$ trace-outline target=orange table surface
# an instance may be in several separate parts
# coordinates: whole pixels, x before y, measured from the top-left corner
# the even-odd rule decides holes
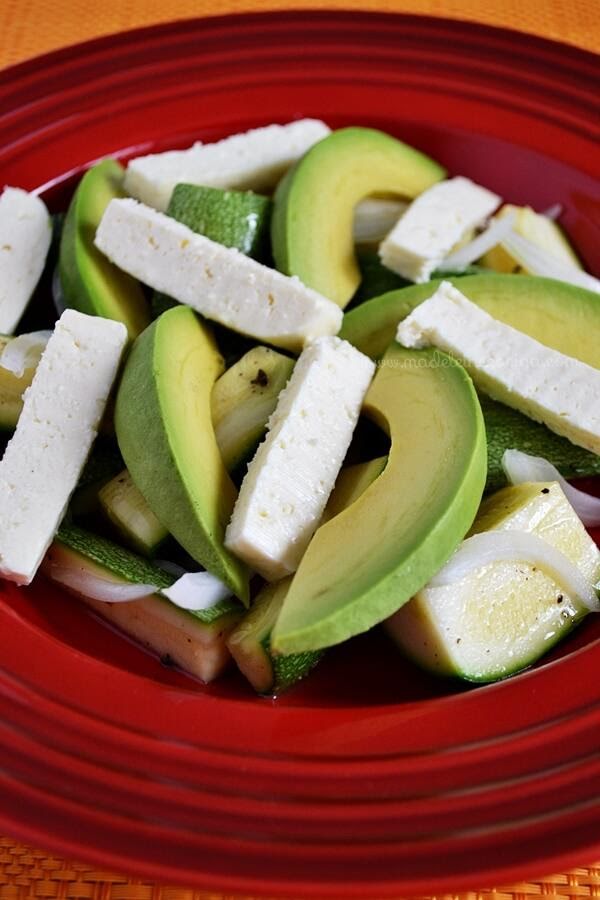
[[[6,66],[56,48],[91,38],[144,25],[197,16],[277,9],[310,8],[338,8],[423,14],[481,22],[490,25],[512,28],[576,45],[596,52],[600,45],[600,5],[598,0],[325,0],[295,0],[291,3],[274,0],[170,0],[48,0],[3,0],[0,4],[0,66]]]
[[[3,0],[0,4],[0,67],[4,67],[69,44],[128,29],[178,19],[207,15],[278,9],[337,8],[422,14],[479,22],[493,26],[506,27],[569,43],[597,53],[600,46],[600,0],[429,0],[329,0],[325,3],[316,0],[282,3],[275,0],[139,0]],[[0,900],[21,900],[34,897],[113,900],[227,900],[198,890],[162,886],[137,878],[99,871],[93,867],[65,861],[41,850],[34,850],[6,837],[0,839]],[[466,900],[546,897],[563,898],[600,897],[600,864],[507,887],[446,896],[446,900]]]

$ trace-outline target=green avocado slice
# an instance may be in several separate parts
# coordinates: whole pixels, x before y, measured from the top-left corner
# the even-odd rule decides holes
[[[179,306],[166,312],[142,333],[133,346],[125,367],[116,400],[115,427],[120,450],[134,482],[160,522],[198,563],[225,583],[242,602],[248,603],[248,570],[224,547],[224,532],[232,512],[237,492],[224,466],[216,440],[211,417],[211,395],[213,384],[222,371],[223,362],[211,333],[188,306]]]
[[[417,150],[378,130],[368,128],[352,127],[338,130],[313,146],[279,183],[275,196],[271,230],[274,257],[277,268],[285,274],[298,276],[302,282],[344,308],[358,289],[361,278],[360,271],[354,254],[353,217],[355,205],[367,196],[376,194],[395,195],[413,198],[446,176],[445,170],[434,161]]]
[[[121,321],[126,325],[130,341],[134,339],[150,322],[149,308],[140,284],[115,266],[94,246],[95,233],[107,205],[113,198],[126,196],[122,188],[124,168],[114,159],[105,159],[88,170],[81,180],[69,207],[62,232],[59,254],[59,275],[64,304],[81,312]]]
[[[286,654],[314,650],[336,644],[372,627],[408,601],[448,559],[470,528],[478,509],[486,479],[486,441],[482,413],[471,379],[461,366],[437,350],[409,351],[394,342],[386,354],[365,399],[365,412],[390,434],[391,446],[386,469],[352,505],[317,530],[294,577],[272,635],[271,646],[275,652]]]

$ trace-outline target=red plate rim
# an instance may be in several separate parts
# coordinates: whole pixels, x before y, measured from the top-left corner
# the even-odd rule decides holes
[[[156,722],[157,687],[153,681],[69,649],[37,623],[22,617],[18,590],[7,585],[0,595],[0,747],[0,828],[60,852],[162,879],[211,889],[304,897],[367,896],[470,888],[570,865],[600,855],[600,776],[594,763],[600,732],[600,695],[595,666],[600,640],[512,680],[458,695],[401,705],[290,707],[214,697],[177,689]],[[482,121],[480,129],[503,140],[507,124],[537,120],[538,134],[522,134],[521,145],[538,152],[544,140],[570,135],[555,151],[560,162],[597,176],[597,157],[593,156],[596,60],[593,54],[511,31],[455,21],[382,13],[297,11],[187,20],[135,30],[57,51],[0,72],[0,161],[10,178],[31,189],[43,182],[51,198],[65,176],[107,152],[132,153],[132,143],[147,146],[178,141],[193,128],[175,118],[166,125],[148,123],[134,143],[104,124],[109,136],[101,139],[88,108],[127,86],[130,93],[110,106],[118,122],[153,73],[152,97],[164,107],[187,94],[180,78],[192,72],[205,78],[208,92],[248,91],[284,72],[289,95],[299,98],[301,86],[335,76],[343,103],[365,75],[363,71],[342,73],[340,60],[356,64],[375,46],[380,62],[369,67],[369,83],[395,88],[398,79],[391,65],[403,40],[404,73],[416,98],[423,91],[472,115],[480,103],[497,104],[498,122]],[[39,140],[73,142],[73,156],[59,162],[38,150]],[[221,115],[214,104],[208,122],[216,133],[245,119],[238,107],[230,120],[226,104]],[[344,803],[370,827],[363,847],[340,813]],[[319,817],[343,836],[350,850],[318,830]],[[274,839],[281,854],[265,879],[264,860]],[[203,810],[213,815],[214,829],[191,829]],[[560,789],[570,808],[553,809],[546,796]],[[407,847],[408,809],[422,831]],[[473,828],[465,827],[469,793],[473,794]],[[135,791],[154,812],[145,816],[137,807]],[[76,773],[78,791],[64,783],[64,772]],[[533,798],[530,817],[515,795]],[[199,724],[199,711],[211,721],[210,735]],[[244,729],[244,760],[240,774],[240,729]],[[252,831],[248,823],[263,816],[264,828]],[[463,815],[454,831],[444,817]],[[457,716],[462,726],[459,740],[451,727]],[[445,824],[438,832],[430,825],[436,815]],[[299,51],[302,65],[284,59]],[[514,806],[502,808],[503,790]],[[424,121],[415,107],[411,121]],[[220,57],[227,71],[215,72]],[[288,118],[311,110],[293,109]]]

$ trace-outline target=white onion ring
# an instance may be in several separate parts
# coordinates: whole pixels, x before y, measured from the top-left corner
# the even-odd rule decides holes
[[[555,481],[559,483],[566,497],[584,525],[591,527],[600,525],[600,499],[584,492],[571,485],[565,480],[556,467],[544,458],[530,455],[517,450],[506,450],[502,458],[502,466],[511,484],[518,484],[528,482],[546,482]]]
[[[507,530],[484,532],[473,536],[465,540],[454,555],[429,583],[430,587],[444,586],[456,583],[476,570],[488,565],[500,562],[528,563],[534,565],[543,571],[556,582],[570,596],[578,599],[591,611],[600,612],[600,600],[596,588],[588,582],[577,567],[559,550],[535,534],[518,531]]]
[[[21,378],[27,369],[36,367],[51,335],[52,331],[38,331],[16,336],[8,341],[0,354],[0,366],[14,374],[17,378]]]
[[[192,611],[206,610],[216,605],[221,601],[231,596],[232,592],[226,585],[213,575],[205,571],[198,572],[187,572],[180,577],[168,588],[162,589],[161,593],[180,608]]]
[[[116,582],[93,575],[81,568],[71,565],[64,565],[54,559],[50,559],[44,567],[44,572],[50,579],[83,596],[92,599],[109,603],[130,602],[156,593],[158,589],[155,585],[137,584],[122,582]]]
[[[600,280],[556,257],[516,232],[512,229],[501,241],[502,245],[515,261],[533,275],[551,278],[596,292],[600,294]]]
[[[447,256],[438,267],[445,271],[461,271],[481,257],[487,252],[497,246],[505,237],[511,233],[516,218],[515,213],[511,211],[506,217],[492,219],[488,227],[471,241]]]

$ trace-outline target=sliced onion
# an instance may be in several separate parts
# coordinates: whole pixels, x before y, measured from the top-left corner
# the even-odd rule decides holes
[[[488,565],[500,562],[526,563],[534,565],[543,571],[557,583],[570,596],[578,599],[591,611],[600,611],[600,599],[596,590],[582,574],[578,568],[559,550],[537,535],[526,532],[508,530],[506,531],[493,531],[477,534],[465,540],[442,570],[429,582],[429,586],[443,586],[453,584],[468,576],[474,571]]]
[[[563,207],[560,203],[556,203],[551,206],[545,210],[540,214],[552,221],[557,221],[563,211]]]
[[[58,265],[54,271],[52,280],[51,291],[54,305],[59,318],[67,307],[62,288],[62,287]]]
[[[148,596],[157,592],[158,588],[154,585],[128,583],[123,581],[117,582],[93,575],[81,568],[75,567],[71,564],[64,565],[52,558],[44,567],[44,572],[48,577],[83,596],[95,600],[113,603],[133,601]]]
[[[173,603],[181,608],[192,611],[199,611],[208,609],[216,605],[221,601],[231,596],[231,590],[217,578],[208,572],[202,571],[200,572],[186,573],[180,577],[168,588],[162,589],[161,593]]]
[[[36,367],[51,335],[52,331],[38,331],[17,336],[9,340],[0,354],[0,366],[14,374],[18,378],[22,377],[27,369]]]
[[[600,280],[558,258],[512,230],[501,241],[503,247],[515,260],[520,265],[533,275],[551,278],[558,280],[599,293],[600,293]]]
[[[506,450],[502,458],[502,466],[509,481],[513,484],[518,484],[528,482],[544,482],[555,481],[559,483],[566,497],[584,525],[591,527],[600,525],[600,499],[584,492],[574,487],[567,482],[554,465],[544,458],[530,455],[517,450]]]
[[[355,243],[379,243],[395,225],[407,208],[408,204],[399,200],[368,198],[359,203],[355,208],[353,230]]]
[[[461,271],[500,243],[511,231],[516,219],[515,211],[511,211],[508,215],[501,218],[493,218],[487,228],[471,241],[447,256],[438,268],[448,271]]]

